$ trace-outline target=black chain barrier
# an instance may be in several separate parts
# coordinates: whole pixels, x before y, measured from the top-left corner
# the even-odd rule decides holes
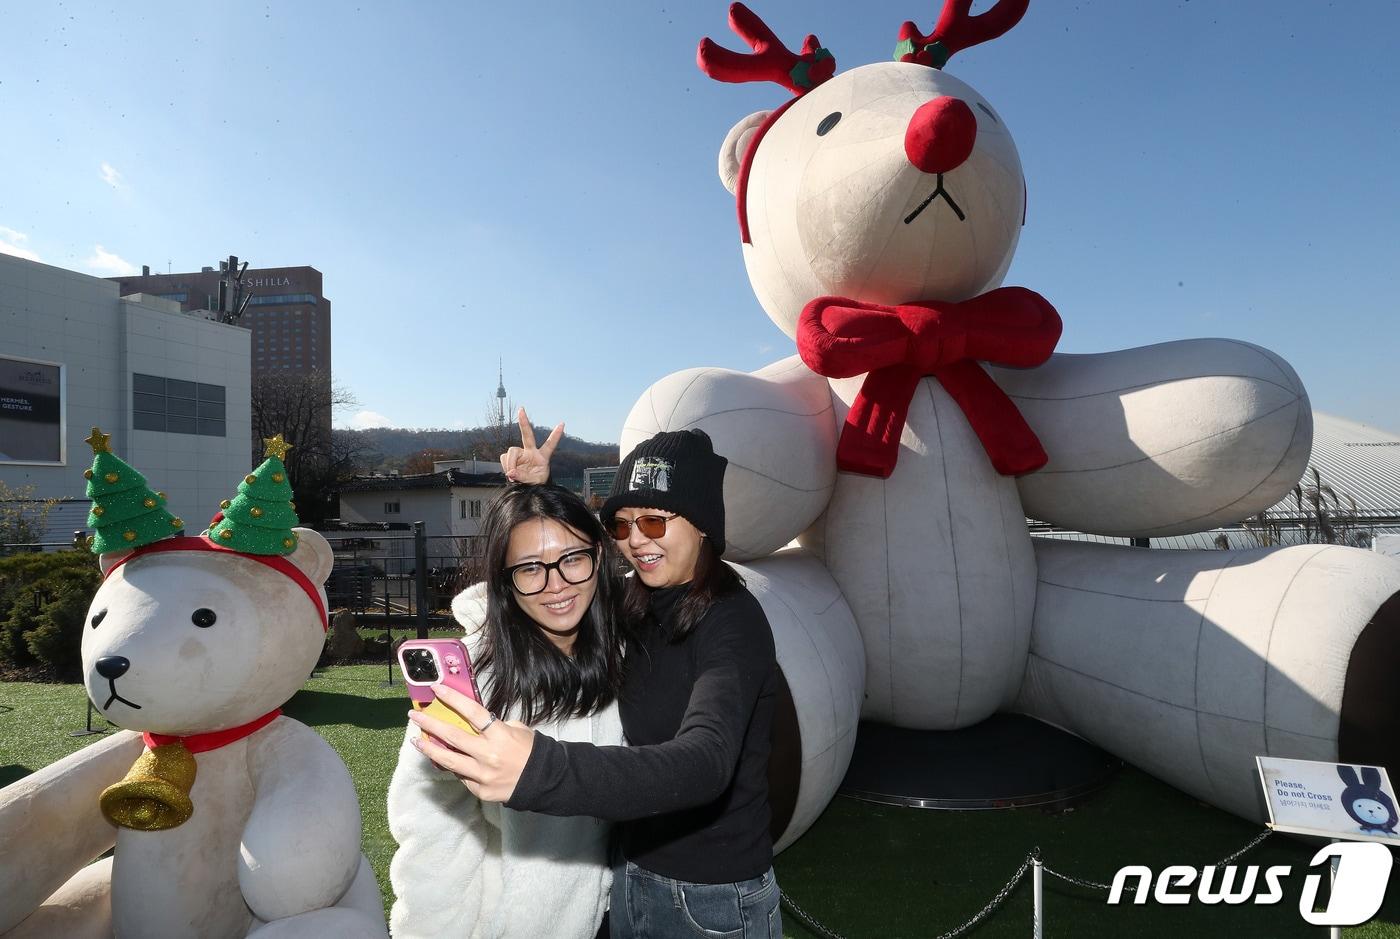
[[[1008,881],[989,901],[981,910],[965,923],[939,935],[934,939],[953,939],[973,928],[993,913],[1007,898],[1036,861],[1040,861],[1040,849],[1037,847],[1027,855],[1021,865]],[[781,905],[809,930],[823,939],[846,939],[848,938],[822,924],[801,907],[784,891],[780,891]],[[1042,864],[1042,871],[1059,879],[1078,886],[1096,890],[1111,891],[1111,885],[1064,874]],[[1273,833],[1271,829],[1265,829],[1246,845],[1217,863],[1216,868],[1225,866],[1236,860],[1260,844]]]

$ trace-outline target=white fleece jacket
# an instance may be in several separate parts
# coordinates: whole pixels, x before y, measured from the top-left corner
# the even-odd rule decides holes
[[[395,898],[390,917],[391,934],[402,939],[528,939],[539,937],[592,939],[607,907],[611,877],[607,859],[609,825],[592,817],[555,817],[508,809],[496,803],[481,803],[454,775],[437,769],[411,745],[418,729],[410,722],[388,791],[388,822],[399,847],[389,867]],[[624,740],[615,703],[595,715],[536,726],[556,739],[615,746]],[[465,643],[474,654],[485,612],[484,584],[477,584],[453,598],[453,613],[467,630]],[[489,682],[489,676],[477,675],[479,687]]]

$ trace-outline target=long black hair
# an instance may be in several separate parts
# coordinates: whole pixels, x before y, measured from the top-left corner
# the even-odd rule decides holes
[[[701,539],[694,575],[687,591],[677,606],[667,641],[674,643],[682,641],[692,632],[717,600],[744,587],[744,581],[736,571],[723,561],[710,538]],[[640,576],[634,572],[627,580],[623,600],[624,614],[628,623],[640,623],[647,616],[652,589],[642,583]]]
[[[475,663],[479,671],[491,670],[485,704],[493,713],[504,715],[518,704],[520,721],[530,724],[592,714],[616,700],[621,684],[624,649],[628,634],[622,609],[616,550],[596,517],[576,495],[556,485],[510,485],[489,506],[484,524],[487,601],[485,629]],[[539,626],[520,607],[506,569],[508,542],[514,527],[532,519],[550,519],[567,526],[596,548],[594,597],[579,624],[571,656],[560,651]]]

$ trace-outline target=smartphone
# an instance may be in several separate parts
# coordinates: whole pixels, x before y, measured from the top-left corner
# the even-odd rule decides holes
[[[414,708],[475,734],[477,730],[464,718],[437,700],[431,686],[439,682],[460,692],[480,703],[481,699],[473,674],[470,657],[464,644],[458,639],[407,639],[400,645],[397,654]]]

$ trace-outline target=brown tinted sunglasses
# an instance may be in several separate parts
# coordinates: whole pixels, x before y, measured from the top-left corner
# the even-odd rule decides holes
[[[671,519],[678,516],[643,515],[631,520],[615,517],[610,520],[607,525],[608,533],[616,540],[627,540],[630,536],[631,529],[634,523],[642,535],[650,539],[659,539],[665,535],[667,524]]]

